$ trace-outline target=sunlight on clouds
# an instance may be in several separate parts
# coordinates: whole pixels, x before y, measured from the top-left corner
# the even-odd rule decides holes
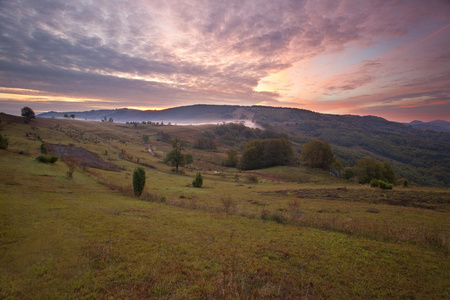
[[[107,102],[101,99],[83,98],[71,97],[65,96],[61,96],[49,95],[38,90],[22,89],[8,88],[0,87],[0,100],[17,101],[43,102],[53,102],[57,101],[62,102],[70,102],[74,103],[85,102]]]
[[[143,110],[163,110],[168,108],[170,107],[154,107],[138,106],[129,106],[125,107],[128,109]]]

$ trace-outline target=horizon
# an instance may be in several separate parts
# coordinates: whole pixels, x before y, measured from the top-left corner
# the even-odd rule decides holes
[[[107,110],[105,111],[126,110],[134,110],[143,112],[148,111],[160,111],[178,108],[193,106],[200,106],[204,105],[208,106],[229,106],[248,107],[257,106],[274,108],[289,109],[297,109],[310,111],[314,113],[329,115],[345,116],[346,115],[364,117],[375,117],[382,118],[388,121],[392,122],[403,123],[407,124],[418,121],[423,122],[443,121],[450,122],[445,120],[439,119],[435,119],[427,121],[419,120],[417,119],[409,121],[398,121],[386,119],[382,117],[374,115],[367,115],[345,114],[338,114],[322,113],[301,108],[287,107],[279,107],[263,105],[247,105],[211,104],[194,104],[190,105],[180,106],[158,109],[149,109],[147,110],[135,108],[129,108],[125,107],[106,109],[90,110],[74,111],[76,110],[68,111],[51,111],[37,112],[33,110],[37,118],[39,114],[52,113],[56,113],[60,114],[67,113],[85,113],[93,111],[100,111]],[[20,110],[15,113],[9,113],[0,111],[0,113],[4,113],[15,116],[20,116]],[[230,122],[238,122],[243,120],[230,120]],[[221,122],[224,120],[217,120],[212,123]],[[173,124],[171,125],[183,125],[183,124]],[[82,119],[75,117],[75,119],[82,120]],[[185,126],[190,124],[184,124]],[[90,121],[95,121],[94,119]]]
[[[426,122],[437,120],[450,121],[450,2],[442,0],[428,2],[404,0],[395,2],[353,1],[315,1],[311,0],[266,2],[242,1],[221,3],[175,0],[163,3],[99,1],[91,4],[79,2],[63,3],[50,1],[44,3],[28,0],[1,2],[0,21],[3,31],[0,35],[0,111],[18,116],[23,106],[31,107],[36,114],[52,111],[69,112],[124,108],[143,110],[160,110],[189,105],[255,105],[304,109],[324,114],[374,116],[395,122],[408,123],[415,120]]]

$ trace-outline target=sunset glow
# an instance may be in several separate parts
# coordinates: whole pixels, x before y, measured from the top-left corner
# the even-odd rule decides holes
[[[161,3],[152,1],[116,1],[74,2],[17,0],[0,2],[0,111],[18,115],[22,106],[29,105],[36,111],[79,111],[97,109],[135,108],[145,110],[197,104],[263,105],[301,108],[324,113],[341,114],[376,115],[395,121],[450,119],[450,2],[445,0],[421,1],[410,0],[398,1],[304,0],[300,1],[165,1]]]

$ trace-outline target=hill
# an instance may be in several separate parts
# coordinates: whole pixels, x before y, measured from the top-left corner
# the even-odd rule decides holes
[[[326,141],[331,144],[339,160],[346,166],[352,166],[356,164],[357,160],[365,156],[371,156],[380,160],[385,160],[393,164],[399,176],[404,177],[418,184],[439,186],[450,186],[450,132],[426,130],[372,116],[338,115],[321,114],[301,109],[256,106],[195,105],[168,109],[160,111],[144,111],[125,109],[59,113],[51,112],[40,114],[39,117],[62,117],[66,114],[75,114],[78,119],[97,120],[110,117],[119,122],[139,122],[143,121],[162,122],[176,124],[217,123],[234,121],[256,124],[263,128],[286,133],[299,152],[305,142],[312,139],[318,139]]]
[[[64,119],[38,118],[26,121],[22,118],[0,114],[0,134],[9,140],[8,149],[0,149],[0,298],[75,299],[290,299],[374,299],[378,298],[447,299],[449,290],[450,193],[448,189],[413,186],[406,188],[396,186],[393,190],[375,189],[331,176],[325,171],[297,166],[282,166],[253,171],[241,171],[221,166],[230,142],[240,144],[246,134],[264,134],[261,130],[231,125],[227,140],[216,134],[217,150],[203,150],[192,147],[196,140],[224,129],[226,125],[177,126],[99,122]],[[166,138],[180,136],[189,143],[184,151],[193,155],[193,162],[178,175],[162,159],[172,148]],[[146,189],[141,197],[134,197],[131,186],[133,170],[141,166],[146,172]],[[55,163],[42,163],[37,160],[45,143],[51,153],[60,157]],[[194,188],[191,183],[198,171],[204,179],[202,188]],[[70,177],[71,158],[79,161]]]

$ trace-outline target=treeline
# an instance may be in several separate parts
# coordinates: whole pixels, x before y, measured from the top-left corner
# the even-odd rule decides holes
[[[262,130],[258,128],[251,128],[247,127],[243,124],[239,123],[228,123],[219,125],[214,128],[214,135],[218,136],[219,140],[224,143],[232,146],[244,142],[257,139],[279,139],[283,138],[287,140],[289,136],[285,133],[279,132],[272,130]]]
[[[288,165],[293,159],[293,148],[287,139],[282,138],[280,139],[276,139],[254,140],[247,143],[243,151],[239,164],[240,169],[245,170],[249,170],[265,168],[280,165]]]
[[[425,185],[433,185],[450,186],[450,133],[427,130],[419,130],[403,124],[388,121],[382,118],[371,116],[364,117],[349,115],[342,116],[321,114],[299,109],[295,109],[260,107],[251,107],[254,117],[254,121],[260,124],[269,124],[274,130],[286,132],[291,136],[291,140],[304,143],[299,137],[326,141],[335,147],[337,155],[344,165],[354,165],[369,152],[395,162],[401,176],[411,178],[416,182]]]

